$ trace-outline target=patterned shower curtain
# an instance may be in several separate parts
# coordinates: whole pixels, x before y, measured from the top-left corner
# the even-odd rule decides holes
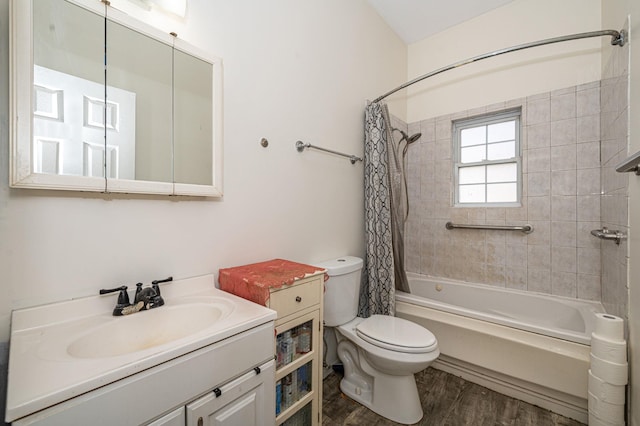
[[[370,103],[365,110],[365,143],[364,164],[365,180],[364,184],[365,196],[365,237],[366,248],[365,265],[362,277],[359,316],[366,317],[375,314],[395,315],[395,290],[398,284],[402,284],[401,290],[408,291],[403,259],[403,244],[402,240],[404,221],[399,213],[401,188],[402,179],[399,170],[392,138],[388,109],[385,103]]]

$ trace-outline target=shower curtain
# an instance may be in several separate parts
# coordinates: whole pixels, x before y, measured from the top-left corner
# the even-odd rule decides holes
[[[404,222],[399,211],[402,180],[398,166],[391,130],[388,109],[385,103],[370,103],[365,110],[365,143],[364,164],[365,180],[364,184],[365,196],[365,240],[366,248],[365,265],[362,276],[359,315],[365,317],[375,314],[395,315],[395,291],[396,287],[404,291],[408,291],[403,259],[403,243],[402,239]]]

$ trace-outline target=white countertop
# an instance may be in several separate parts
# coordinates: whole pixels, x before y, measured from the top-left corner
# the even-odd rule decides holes
[[[13,311],[10,344],[6,416],[5,420],[10,422],[84,393],[126,377],[265,323],[276,319],[276,312],[215,288],[213,274],[166,283],[159,286],[166,305],[150,311],[141,311],[130,316],[143,315],[182,304],[203,301],[214,301],[231,310],[225,317],[188,336],[134,352],[113,356],[90,358],[79,358],[69,354],[68,347],[76,340],[97,327],[116,321],[126,321],[128,317],[113,317],[112,312],[117,299],[117,293],[103,296],[95,296]]]

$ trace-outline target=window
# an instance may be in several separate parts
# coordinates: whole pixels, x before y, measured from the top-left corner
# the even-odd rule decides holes
[[[520,109],[495,113],[469,119],[458,120],[453,123],[455,200],[456,205],[461,206],[477,205],[488,206],[520,206],[521,182],[520,132]]]

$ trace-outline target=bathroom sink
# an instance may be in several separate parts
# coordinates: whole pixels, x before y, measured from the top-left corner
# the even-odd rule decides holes
[[[174,306],[166,306],[121,317],[115,317],[104,324],[98,325],[88,330],[81,336],[72,341],[67,348],[67,353],[71,356],[77,358],[101,358],[117,356],[147,349],[180,339],[202,331],[228,316],[232,309],[227,304],[219,303],[190,303]]]
[[[215,288],[213,274],[176,280],[161,287],[165,302],[164,306],[115,318],[112,314],[117,295],[100,295],[85,297],[12,311],[6,418],[13,421],[84,394],[152,369],[196,352],[233,345],[244,332],[265,326],[277,318],[274,311]]]

